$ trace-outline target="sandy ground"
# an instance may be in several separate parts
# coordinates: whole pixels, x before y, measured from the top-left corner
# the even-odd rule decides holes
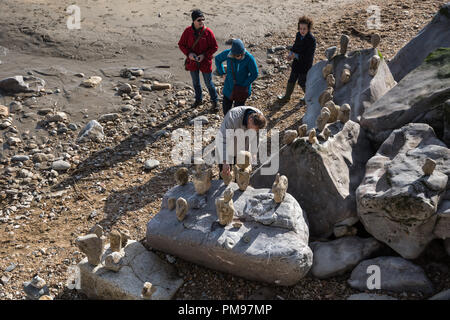
[[[180,67],[184,58],[177,45],[180,34],[191,22],[189,11],[197,6],[206,12],[207,24],[214,31],[219,43],[219,51],[227,48],[225,41],[232,37],[241,37],[257,59],[261,70],[271,70],[272,66],[266,64],[266,49],[278,45],[291,45],[295,37],[295,25],[299,15],[310,14],[316,20],[314,31],[318,41],[316,61],[324,58],[324,49],[338,43],[341,32],[351,36],[349,50],[370,46],[361,34],[352,34],[352,28],[366,32],[367,6],[375,4],[382,8],[381,51],[388,60],[426,24],[444,1],[414,0],[283,1],[226,1],[162,1],[84,0],[75,2],[81,9],[81,30],[67,30],[65,9],[74,1],[49,1],[1,0],[0,8],[0,78],[30,72],[48,81],[47,89],[62,89],[60,94],[45,95],[39,98],[36,108],[52,107],[57,102],[57,109],[65,112],[80,126],[104,113],[115,112],[124,102],[112,89],[122,80],[117,74],[122,67],[143,67],[148,79],[159,79],[171,82],[179,89],[190,82],[189,75]],[[16,217],[28,214],[17,230],[0,223],[0,239],[6,239],[14,229],[14,240],[2,241],[0,248],[0,278],[11,263],[17,264],[7,284],[0,286],[0,299],[23,299],[22,283],[38,273],[48,282],[52,295],[58,298],[83,298],[66,288],[69,268],[83,258],[74,245],[75,238],[85,233],[98,222],[108,230],[114,226],[127,227],[135,240],[144,239],[147,221],[158,212],[164,192],[174,184],[173,174],[176,169],[169,160],[172,144],[169,137],[151,141],[148,136],[170,124],[174,127],[188,127],[187,121],[195,115],[190,110],[170,110],[168,119],[154,128],[149,128],[143,135],[131,134],[128,127],[105,126],[105,133],[115,138],[101,145],[91,144],[79,154],[81,163],[75,170],[58,178],[58,183],[71,182],[63,195],[32,204],[30,208],[16,211]],[[325,281],[309,278],[290,288],[271,287],[209,270],[177,259],[176,266],[186,283],[177,294],[176,299],[247,299],[261,293],[266,298],[303,299],[344,299],[355,291],[346,284],[347,275]],[[297,128],[305,109],[297,104],[301,92],[297,89],[290,103],[280,108],[274,104],[274,97],[284,89],[289,70],[271,76],[271,86],[256,88],[251,104],[261,108],[269,118],[271,128]],[[438,290],[450,287],[450,274],[428,262],[441,260],[441,244],[437,243],[426,259],[416,262],[423,265]],[[149,116],[164,107],[163,92],[145,95],[142,104]],[[47,132],[35,126],[37,118],[19,119],[14,124],[20,133],[31,130],[31,134],[47,139]],[[72,75],[81,72],[104,77],[101,87],[87,90],[79,87],[80,79]],[[142,170],[143,159],[155,158],[161,161],[161,166],[149,173]],[[65,139],[55,136],[48,143],[59,152]],[[197,111],[208,116],[212,125],[221,123],[204,106]],[[14,97],[0,96],[0,104],[8,105]],[[10,207],[13,203],[0,197],[0,206]],[[398,298],[418,299],[417,295],[405,295]],[[39,192],[50,193],[54,188],[46,187]],[[12,151],[1,149],[2,154],[10,156]],[[89,217],[94,209],[99,213],[95,218]],[[119,153],[131,151],[136,153],[124,156]],[[96,161],[103,165],[93,166]]]

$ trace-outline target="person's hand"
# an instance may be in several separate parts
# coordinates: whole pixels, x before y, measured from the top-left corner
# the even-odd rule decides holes
[[[225,82],[226,76],[226,74],[222,74],[224,75],[221,75],[222,78]]]
[[[225,176],[226,176],[230,175],[230,165],[228,164],[223,164],[222,171],[222,175]]]
[[[291,51],[287,57],[287,60],[292,60],[294,56],[294,53],[292,52]]]
[[[190,53],[189,55],[189,59],[194,60],[192,61],[197,61],[197,55],[194,53]]]
[[[199,63],[203,61],[205,57],[202,53],[201,55],[197,56],[197,60]]]

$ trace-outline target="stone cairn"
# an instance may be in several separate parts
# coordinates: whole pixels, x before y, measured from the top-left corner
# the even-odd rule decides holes
[[[245,191],[246,189],[249,185],[250,181],[250,176],[252,171],[251,158],[251,153],[247,151],[240,151],[237,157],[237,164],[234,166],[236,181],[241,191]]]
[[[102,261],[101,260],[104,250],[106,242],[106,238],[103,234],[103,229],[100,225],[96,225],[91,229],[90,233],[84,236],[81,236],[76,239],[76,246],[88,257],[88,263],[95,266],[99,265]],[[121,229],[110,231],[109,237],[110,245],[109,249],[112,252],[105,256],[104,265],[105,269],[117,272],[120,270],[123,265],[123,258],[125,254],[122,249],[126,246],[130,237],[128,231]]]
[[[284,175],[280,176],[278,172],[272,187],[272,192],[274,195],[274,201],[277,203],[281,203],[284,199],[287,191],[288,185],[288,178]]]
[[[234,194],[234,191],[229,187],[227,187],[224,192],[222,197],[215,199],[216,211],[219,219],[219,223],[223,226],[225,226],[231,223],[233,219],[235,211],[232,198]]]
[[[206,194],[211,187],[212,173],[212,169],[206,165],[202,160],[201,163],[195,165],[195,167],[193,175],[193,181],[195,190],[198,195],[202,195]]]

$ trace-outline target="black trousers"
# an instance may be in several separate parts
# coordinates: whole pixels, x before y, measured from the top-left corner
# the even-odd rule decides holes
[[[247,99],[246,99],[243,101],[233,101],[229,99],[224,95],[223,98],[223,115],[225,116],[228,111],[233,107],[233,103],[234,103],[234,107],[240,106],[244,106]]]
[[[306,79],[307,73],[299,73],[294,71],[294,69],[292,69],[288,82],[293,83],[298,82],[304,93],[305,91],[306,93]]]

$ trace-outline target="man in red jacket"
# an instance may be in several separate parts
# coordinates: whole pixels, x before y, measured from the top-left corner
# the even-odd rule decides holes
[[[185,64],[186,70],[190,71],[195,91],[195,102],[191,107],[196,107],[202,104],[202,90],[199,75],[199,71],[202,72],[204,81],[208,89],[214,111],[218,110],[217,101],[218,97],[216,89],[212,81],[212,60],[214,53],[218,50],[218,45],[212,30],[205,26],[204,21],[205,19],[203,13],[197,9],[192,12],[192,18],[193,22],[191,26],[187,27],[184,31],[178,43],[180,50],[187,56],[186,65]]]

